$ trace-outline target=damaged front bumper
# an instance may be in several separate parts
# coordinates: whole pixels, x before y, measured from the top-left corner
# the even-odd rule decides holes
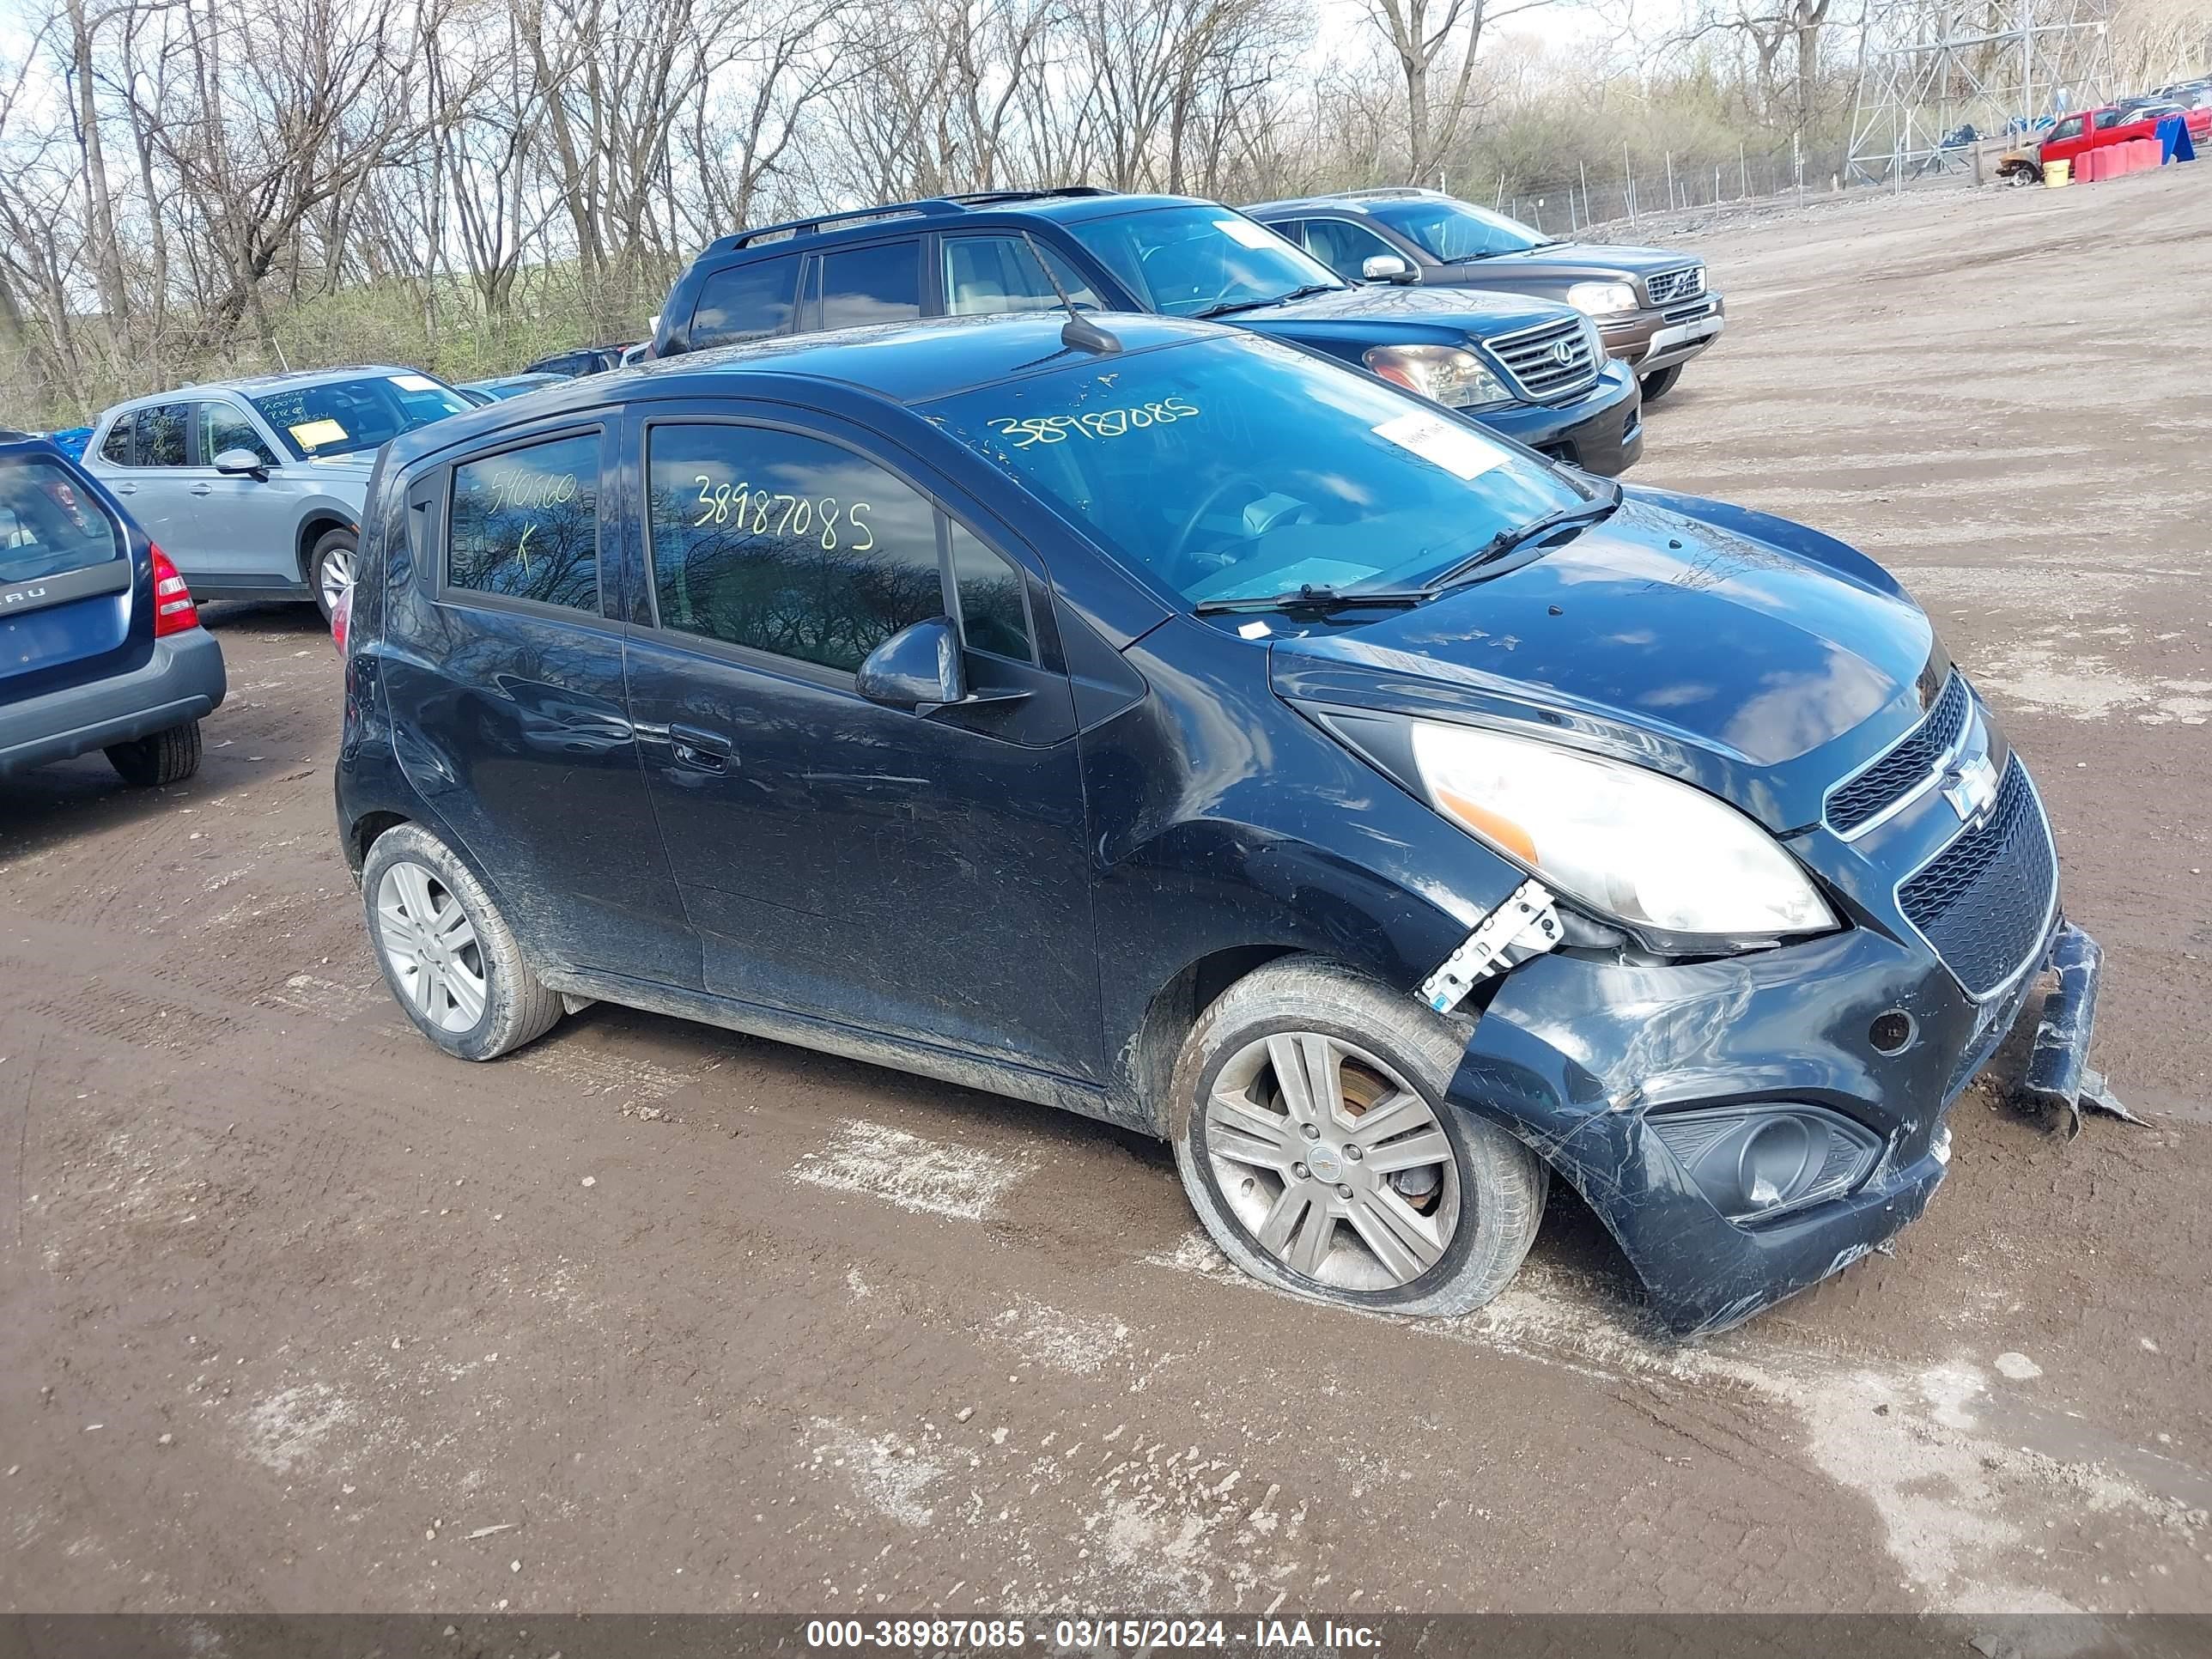
[[[1504,975],[1475,1027],[1448,1093],[1455,1102],[1521,1136],[1579,1192],[1617,1238],[1660,1317],[1679,1335],[1723,1329],[1851,1264],[1920,1214],[1945,1171],[1949,1149],[1947,1111],[2016,1023],[2047,964],[2062,973],[2046,1012],[2080,1017],[2046,1021],[2039,1060],[2058,1086],[2081,1088],[2100,958],[2087,936],[2057,921],[2013,982],[1984,1001],[1971,998],[1929,951],[1863,928],[1742,957],[1692,964],[1630,966],[1557,952],[1533,957]],[[1651,1127],[1661,1114],[1745,1104],[1821,1109],[1850,1119],[1881,1140],[1879,1159],[1848,1193],[1767,1220],[1733,1221],[1711,1201]],[[1901,1013],[1909,1040],[1887,1053]]]

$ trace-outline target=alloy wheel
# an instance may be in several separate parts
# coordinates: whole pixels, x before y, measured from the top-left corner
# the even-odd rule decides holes
[[[353,548],[331,547],[322,555],[318,566],[318,587],[325,613],[334,613],[339,602],[355,583],[355,553]]]
[[[1216,1187],[1237,1218],[1261,1249],[1293,1273],[1332,1288],[1352,1291],[1394,1290],[1413,1282],[1438,1265],[1461,1221],[1461,1185],[1454,1145],[1428,1102],[1382,1060],[1359,1046],[1317,1032],[1270,1035],[1241,1048],[1219,1072],[1204,1105],[1203,1146]]]
[[[483,1018],[488,1001],[487,971],[476,928],[457,896],[422,865],[403,860],[390,866],[379,883],[376,901],[379,942],[404,996],[424,1019],[448,1032],[471,1030]]]

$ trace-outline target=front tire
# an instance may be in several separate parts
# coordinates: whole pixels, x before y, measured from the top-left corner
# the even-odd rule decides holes
[[[1540,1223],[1547,1176],[1541,1161],[1512,1136],[1449,1103],[1444,1092],[1463,1049],[1465,1029],[1342,965],[1297,957],[1270,964],[1238,981],[1200,1017],[1183,1047],[1175,1070],[1170,1133],[1184,1187],[1208,1235],[1231,1260],[1261,1281],[1303,1297],[1370,1310],[1425,1316],[1465,1312],[1492,1300],[1517,1272]]]
[[[1660,369],[1640,380],[1643,402],[1647,404],[1656,402],[1666,396],[1674,386],[1680,379],[1684,365],[1678,363]]]
[[[416,824],[392,828],[374,843],[363,865],[362,890],[371,941],[389,989],[423,1035],[452,1054],[471,1060],[489,1060],[536,1039],[559,1020],[562,1003],[530,970],[511,931],[488,891],[438,837]]]
[[[166,787],[183,781],[196,774],[202,758],[203,744],[199,722],[194,720],[133,740],[107,746],[104,751],[114,769],[125,783],[136,787]]]
[[[335,527],[321,535],[313,544],[307,559],[307,577],[313,599],[325,623],[331,619],[339,599],[354,584],[358,543],[355,531]]]

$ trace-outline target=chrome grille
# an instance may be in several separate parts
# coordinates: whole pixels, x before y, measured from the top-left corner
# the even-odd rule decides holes
[[[1826,797],[1825,816],[1829,826],[1839,835],[1849,835],[1871,823],[1922,787],[1957,745],[1969,724],[1972,700],[1964,678],[1954,670],[1924,720],[1893,747],[1856,775],[1832,787]]]
[[[1578,316],[1497,337],[1484,343],[1529,400],[1547,403],[1580,393],[1597,379],[1600,356],[1593,343],[1593,331]]]
[[[2015,758],[2009,763],[1991,810],[1898,887],[1900,910],[1972,996],[1987,998],[2024,968],[2043,938],[2056,902],[2057,876],[2055,850],[2039,802],[2022,764]]]
[[[1701,264],[1652,275],[1644,281],[1650,303],[1656,307],[1662,307],[1686,301],[1705,293],[1706,270]]]

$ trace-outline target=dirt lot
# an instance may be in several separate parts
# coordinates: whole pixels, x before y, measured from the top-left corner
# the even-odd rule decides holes
[[[1952,1178],[1898,1247],[1727,1338],[1674,1348],[1643,1335],[1595,1224],[1559,1203],[1522,1280],[1482,1315],[1427,1326],[1328,1313],[1245,1286],[1202,1244],[1161,1150],[1042,1110],[651,1017],[596,1008],[508,1062],[466,1069],[420,1041],[380,988],[331,825],[337,662],[300,611],[216,608],[234,687],[193,786],[128,795],[96,760],[10,784],[0,817],[0,1137],[9,1166],[0,1297],[0,1602],[11,1609],[1241,1610],[2212,1607],[2211,1212],[2212,779],[2212,398],[2196,325],[2212,312],[2212,166],[2086,189],[1836,204],[1703,230],[1734,331],[1654,415],[1641,480],[1738,498],[1827,526],[1896,565],[2035,762],[2057,823],[2072,911],[2109,950],[2101,1059],[2153,1128],[2097,1121],[2071,1146],[1983,1085],[1962,1104]]]

